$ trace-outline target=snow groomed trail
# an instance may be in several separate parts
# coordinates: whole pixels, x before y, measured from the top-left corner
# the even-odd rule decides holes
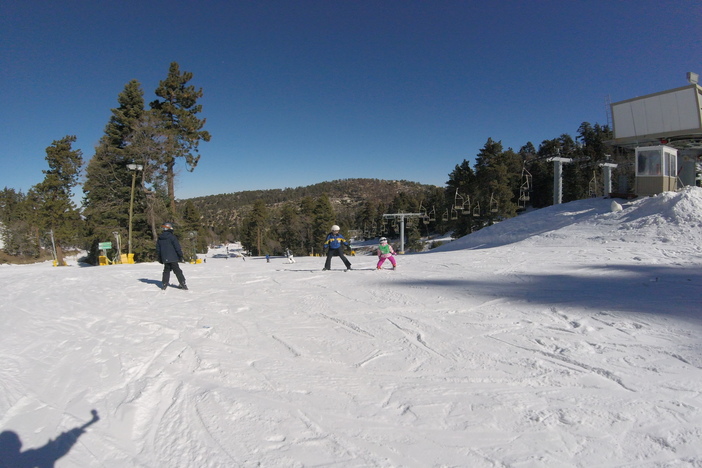
[[[19,434],[24,450],[44,445],[48,439],[88,421],[92,408],[101,416],[55,466],[152,467],[293,466],[384,467],[409,466],[534,467],[702,466],[702,316],[702,252],[699,236],[682,239],[674,222],[658,223],[635,213],[648,207],[632,204],[619,214],[607,212],[608,200],[590,200],[532,215],[533,236],[522,235],[530,223],[526,215],[510,234],[508,222],[462,247],[459,240],[437,251],[398,257],[398,270],[373,271],[376,257],[350,257],[356,272],[321,271],[323,259],[298,256],[292,266],[284,260],[208,258],[206,263],[183,267],[191,291],[159,290],[160,264],[145,264],[98,267],[2,266],[0,276],[4,298],[0,310],[5,331],[0,346],[0,428]],[[543,231],[540,216],[569,216],[576,221]]]

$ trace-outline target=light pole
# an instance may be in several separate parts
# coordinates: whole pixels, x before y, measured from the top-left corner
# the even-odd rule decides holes
[[[143,171],[143,165],[137,164],[131,164],[127,164],[128,169],[133,172],[133,176],[132,180],[130,201],[129,214],[129,221],[128,244],[128,263],[133,263],[132,246],[132,226],[133,208],[135,187],[136,177],[137,171]]]

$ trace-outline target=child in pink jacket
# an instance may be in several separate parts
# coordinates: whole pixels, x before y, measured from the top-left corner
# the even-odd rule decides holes
[[[387,238],[381,236],[380,240],[380,244],[377,250],[377,252],[379,259],[377,265],[377,269],[382,269],[382,266],[386,259],[389,259],[394,271],[396,268],[396,261],[394,257],[395,252],[392,246],[388,243]]]

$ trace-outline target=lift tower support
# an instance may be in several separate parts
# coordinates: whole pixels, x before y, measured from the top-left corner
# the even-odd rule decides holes
[[[400,239],[401,244],[399,253],[404,255],[404,245],[405,233],[404,235],[405,227],[405,219],[412,217],[423,217],[427,216],[423,213],[397,213],[393,214],[383,214],[383,218],[388,219],[400,220]]]

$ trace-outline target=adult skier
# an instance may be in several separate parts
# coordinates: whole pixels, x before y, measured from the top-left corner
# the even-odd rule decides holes
[[[323,247],[327,257],[323,270],[331,270],[331,260],[333,256],[339,256],[345,265],[347,270],[351,270],[351,264],[344,254],[344,247],[350,247],[349,243],[340,232],[340,227],[337,225],[333,225],[330,232],[327,236]]]
[[[171,223],[165,223],[161,226],[163,231],[159,236],[156,245],[158,262],[164,265],[161,289],[165,290],[169,284],[170,272],[173,271],[177,277],[181,289],[187,290],[186,280],[182,271],[177,262],[183,262],[183,255],[181,247],[177,238],[173,232],[173,227]]]

